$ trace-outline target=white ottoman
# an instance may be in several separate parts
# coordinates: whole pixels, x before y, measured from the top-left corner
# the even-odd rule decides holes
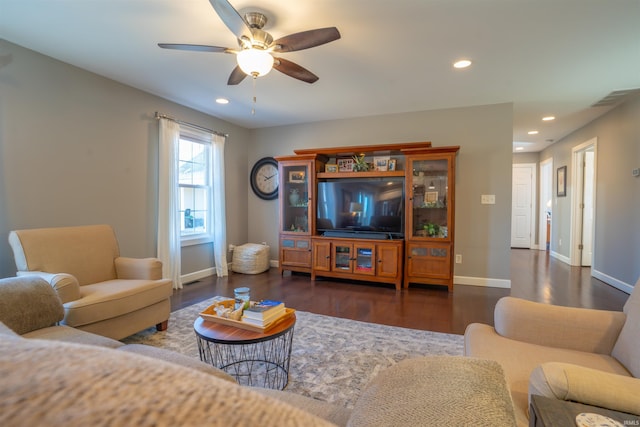
[[[233,252],[232,265],[232,271],[245,274],[259,274],[269,269],[269,253],[270,247],[267,245],[248,243],[247,244],[236,246]]]

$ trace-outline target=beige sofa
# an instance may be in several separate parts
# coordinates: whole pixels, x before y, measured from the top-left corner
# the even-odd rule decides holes
[[[528,426],[528,396],[534,394],[564,400],[569,400],[619,411],[640,415],[640,317],[640,279],[621,312],[553,306],[510,297],[501,298],[496,305],[494,317],[495,327],[482,324],[470,324],[465,331],[465,355],[498,361],[503,367],[515,406],[518,425]]]
[[[58,294],[64,305],[64,324],[83,330],[115,339],[120,339],[155,325],[160,330],[166,329],[170,311],[170,298],[172,294],[172,281],[162,279],[162,263],[154,258],[138,259],[121,257],[117,240],[113,230],[109,225],[92,225],[90,226],[47,228],[10,231],[9,242],[13,250],[18,276],[36,275],[48,281]]]
[[[459,425],[514,426],[516,421],[501,367],[496,362],[462,357],[430,357],[405,360],[378,374],[363,391],[352,409],[281,391],[241,387],[227,374],[197,360],[173,352],[142,345],[126,345],[114,340],[54,323],[64,315],[61,303],[49,285],[37,276],[0,279],[0,418],[1,426],[46,425],[85,426],[255,426],[268,427],[305,426],[389,427],[395,425],[417,425],[424,426]]]

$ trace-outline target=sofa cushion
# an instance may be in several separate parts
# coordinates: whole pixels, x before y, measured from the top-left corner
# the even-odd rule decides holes
[[[58,325],[45,328],[39,329],[23,334],[21,337],[33,339],[42,339],[67,342],[111,348],[117,348],[123,346],[123,343],[114,339],[104,336],[95,334],[71,327],[64,325]]]
[[[612,352],[612,355],[624,365],[632,374],[635,378],[640,378],[640,278],[636,283],[633,291],[625,304],[623,310],[627,317],[627,319],[624,325]]]
[[[529,394],[576,402],[628,413],[640,414],[640,380],[633,377],[618,375],[570,364],[554,362],[549,362],[536,367],[532,373],[530,379]]]
[[[515,426],[515,419],[513,406],[501,367],[494,361],[452,356],[437,356],[405,360],[383,371],[368,384],[356,403],[348,427],[379,427],[416,425],[417,420],[428,421],[428,425],[447,426],[469,425],[486,426]]]
[[[147,345],[137,344],[129,344],[118,347],[118,350],[132,353],[151,358],[165,361],[200,371],[217,377],[236,384],[236,380],[230,375],[225,372],[199,360],[173,351]]]
[[[76,327],[90,324],[136,311],[167,299],[172,295],[172,285],[170,280],[121,280],[117,279],[104,282],[81,286],[82,299],[65,303],[64,307],[66,312],[64,323],[70,326]]]
[[[22,334],[42,328],[51,326],[62,320],[64,316],[64,309],[57,295],[48,282],[41,278],[35,277],[14,277],[12,278],[0,279],[0,320],[8,327],[18,334]]]
[[[53,425],[78,426],[200,426],[204,425],[277,427],[300,426],[331,426],[331,424],[277,400],[266,397],[238,385],[195,370],[121,351],[82,345],[42,340],[4,339],[0,337],[0,426],[30,426]]]

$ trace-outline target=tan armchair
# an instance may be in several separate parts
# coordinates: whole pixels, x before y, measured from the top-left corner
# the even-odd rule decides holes
[[[113,229],[108,225],[90,225],[92,226],[48,228],[10,231],[9,242],[13,250],[18,275],[37,275],[47,280],[56,291],[64,305],[65,314],[62,323],[83,330],[115,339],[120,339],[155,325],[158,330],[167,329],[172,291],[172,280],[162,279],[162,263],[154,258],[139,259],[120,257],[118,244]]]
[[[503,367],[515,406],[518,425],[528,426],[528,397],[532,394],[577,402],[640,415],[640,323],[640,279],[621,312],[555,306],[508,297],[499,300],[495,308],[494,319],[495,327],[481,324],[470,324],[465,331],[465,356],[497,360]]]

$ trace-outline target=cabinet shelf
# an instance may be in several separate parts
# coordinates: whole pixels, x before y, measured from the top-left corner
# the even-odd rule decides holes
[[[405,177],[405,171],[388,171],[384,172],[378,171],[368,171],[366,172],[339,172],[335,173],[331,172],[321,172],[317,173],[317,178],[342,178],[365,177]]]

